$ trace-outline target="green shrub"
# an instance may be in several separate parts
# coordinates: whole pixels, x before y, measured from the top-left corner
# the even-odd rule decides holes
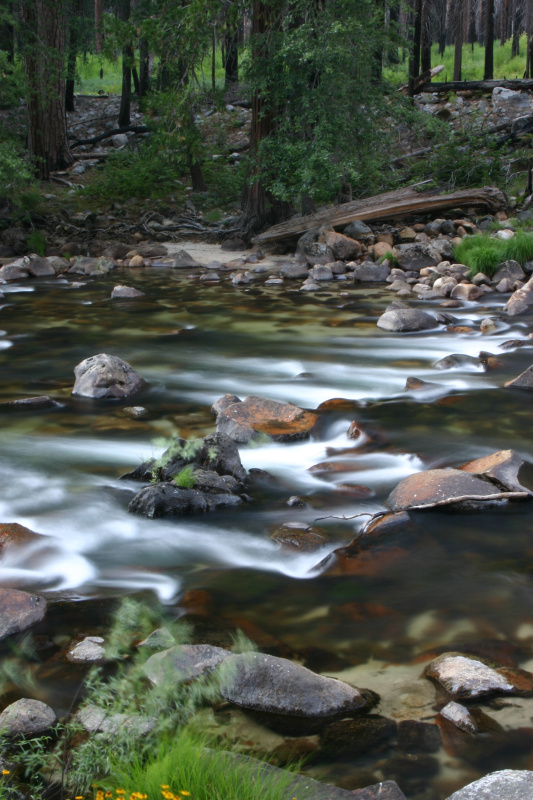
[[[519,231],[511,239],[503,240],[492,237],[489,233],[465,238],[454,249],[454,256],[457,262],[462,263],[469,267],[471,277],[480,272],[490,277],[494,275],[500,263],[510,259],[515,260],[522,265],[533,259],[533,234]]]
[[[181,470],[178,474],[173,477],[173,481],[175,485],[181,488],[191,489],[194,487],[195,477],[195,470],[193,465],[188,465]]]
[[[0,199],[8,200],[14,205],[20,205],[21,199],[34,183],[34,179],[29,160],[22,150],[19,142],[11,138],[5,138],[0,135]]]
[[[46,250],[47,242],[46,238],[42,232],[35,229],[28,238],[28,250],[41,256],[44,256]]]

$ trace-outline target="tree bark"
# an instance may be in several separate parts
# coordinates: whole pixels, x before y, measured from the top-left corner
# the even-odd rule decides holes
[[[486,0],[485,40],[485,53],[484,76],[485,81],[493,79],[494,73],[494,0]]]
[[[413,7],[413,12],[414,16],[413,23],[413,42],[409,64],[409,85],[408,94],[410,97],[414,96],[414,82],[420,72],[420,50],[421,28],[421,10],[422,0],[415,0]]]
[[[119,127],[125,127],[130,124],[131,110],[131,91],[133,52],[131,45],[127,45],[123,50],[122,61],[122,86],[121,101],[118,120]],[[129,20],[131,9],[130,0],[122,0],[120,7],[120,18],[124,23]]]
[[[72,10],[72,15],[70,20],[69,35],[69,44],[67,64],[67,71],[65,101],[65,108],[67,112],[75,112],[75,106],[74,102],[75,86],[76,64],[78,50],[78,37],[80,21],[81,7],[81,0],[77,0]]]
[[[519,56],[519,46],[522,21],[522,5],[521,0],[515,0],[514,11],[512,22],[513,27],[512,36],[512,49],[511,53],[512,57]]]
[[[139,40],[139,96],[144,97],[150,92],[150,58],[147,41],[143,36]]]
[[[262,140],[266,139],[275,129],[276,116],[273,109],[267,106],[263,97],[256,90],[252,97],[252,116],[250,142],[250,153],[253,166],[243,187],[242,202],[243,214],[241,220],[243,227],[250,233],[258,230],[268,223],[275,224],[287,217],[289,207],[287,203],[279,201],[266,191],[259,177],[259,168],[256,160],[259,146]],[[263,37],[277,23],[277,10],[272,3],[253,0],[252,33],[252,59],[264,59],[268,57],[268,47]]]
[[[456,4],[455,25],[455,38],[454,61],[454,66],[453,81],[461,81],[462,65],[463,28],[464,26],[464,0],[457,0]]]
[[[51,170],[62,169],[72,164],[74,160],[68,144],[65,105],[64,59],[65,43],[65,21],[61,2],[50,3],[45,0],[25,0],[23,7],[26,39],[25,54],[25,67],[27,91],[28,145],[30,157],[34,160],[38,177],[42,180],[49,180]]]
[[[421,17],[421,73],[431,70],[431,39],[430,16],[430,0],[422,0]]]
[[[7,59],[9,63],[14,63],[14,55],[15,33],[13,25],[6,22],[1,24],[0,25],[0,50],[7,52]]]
[[[239,50],[238,44],[239,38],[239,29],[226,32],[225,37],[225,86],[226,88],[239,82],[239,78],[238,58]]]
[[[95,48],[97,53],[101,53],[103,48],[102,23],[102,0],[94,0],[95,33]]]

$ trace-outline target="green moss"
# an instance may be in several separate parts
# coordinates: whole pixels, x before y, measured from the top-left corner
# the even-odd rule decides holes
[[[193,465],[188,465],[181,470],[178,474],[173,477],[173,481],[175,485],[181,488],[191,489],[194,487],[195,477],[195,470]]]

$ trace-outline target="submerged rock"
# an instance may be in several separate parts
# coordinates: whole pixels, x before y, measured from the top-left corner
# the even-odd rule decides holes
[[[244,401],[226,405],[217,415],[217,431],[226,434],[235,441],[244,443],[250,441],[259,433],[263,433],[279,441],[288,441],[306,438],[316,422],[318,418],[316,414],[289,403],[284,403],[257,396],[248,396]],[[216,404],[212,407],[216,414]]]
[[[502,666],[492,667],[479,659],[455,653],[446,653],[433,660],[425,669],[425,675],[439,684],[448,694],[457,699],[469,699],[489,696],[495,694],[525,694],[530,695],[533,691],[533,675],[522,670]]]
[[[59,722],[55,713],[48,705],[38,700],[23,698],[6,707],[0,715],[0,735],[11,737],[26,736],[30,737],[42,735]]]
[[[279,543],[288,549],[300,552],[309,552],[318,550],[326,544],[326,540],[323,535],[304,522],[291,522],[283,525],[271,535],[271,539]]]
[[[472,501],[485,501],[490,500],[497,501],[505,498],[500,488],[493,484],[467,472],[457,469],[436,469],[411,475],[401,481],[388,497],[386,504],[392,511],[399,511],[409,509],[421,509],[449,505],[463,505]]]
[[[259,653],[250,652],[240,655],[235,655],[225,661],[221,677],[221,693],[224,698],[245,710],[259,713],[267,725],[287,731],[308,732],[319,730],[327,721],[346,716],[351,716],[364,710],[369,705],[369,697],[344,682],[320,676],[301,666],[285,659]]]
[[[413,332],[435,328],[438,324],[436,319],[429,314],[418,309],[399,308],[387,311],[381,316],[377,322],[377,326],[386,331],[399,332]]]
[[[76,379],[72,394],[97,399],[120,399],[128,397],[137,392],[146,385],[144,379],[126,362],[115,356],[102,353],[86,359],[75,367],[74,372]]]
[[[356,718],[339,720],[332,723],[324,730],[321,739],[321,748],[322,752],[335,758],[347,758],[351,759],[379,748],[383,749],[387,742],[397,735],[397,722],[375,714]]]
[[[40,537],[41,535],[17,523],[0,523],[0,555],[6,546],[26,543],[33,541]]]
[[[25,630],[44,618],[46,611],[46,603],[43,598],[15,589],[6,589],[0,588],[0,641],[9,636]]]
[[[138,290],[133,287],[131,287],[124,285],[116,285],[113,289],[111,295],[111,299],[132,299],[146,296],[144,295],[146,294]]]
[[[447,800],[527,800],[533,796],[533,771],[503,770],[488,775],[464,787],[450,796]]]
[[[66,656],[67,660],[73,663],[99,663],[105,660],[105,656],[104,639],[97,636],[85,636],[83,640],[77,643],[67,652]]]

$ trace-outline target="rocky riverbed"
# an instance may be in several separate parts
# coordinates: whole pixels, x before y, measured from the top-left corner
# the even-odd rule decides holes
[[[157,243],[138,239],[113,244],[80,242],[78,255],[62,246],[45,258],[26,254],[12,233],[4,237],[3,261],[0,411],[2,425],[0,563],[3,647],[26,630],[39,653],[30,665],[38,687],[30,698],[12,686],[5,719],[16,726],[49,725],[66,714],[84,667],[106,661],[106,638],[116,598],[124,593],[155,594],[193,627],[192,650],[184,650],[163,634],[155,636],[152,681],[164,669],[194,675],[233,663],[222,707],[201,713],[199,721],[244,754],[257,753],[278,764],[306,755],[305,773],[340,786],[338,796],[407,798],[414,800],[479,797],[496,781],[501,799],[527,790],[533,745],[533,624],[530,591],[530,531],[533,451],[528,440],[531,353],[528,267],[506,262],[492,281],[470,281],[464,268],[453,262],[453,242],[495,222],[463,212],[448,219],[414,220],[404,226],[354,226],[343,234],[317,229],[286,255],[265,254],[236,242],[225,246]],[[241,629],[261,651],[247,659],[230,652],[234,632]],[[500,219],[501,231],[513,235],[513,220]],[[483,777],[493,770],[511,770],[494,779]]]

